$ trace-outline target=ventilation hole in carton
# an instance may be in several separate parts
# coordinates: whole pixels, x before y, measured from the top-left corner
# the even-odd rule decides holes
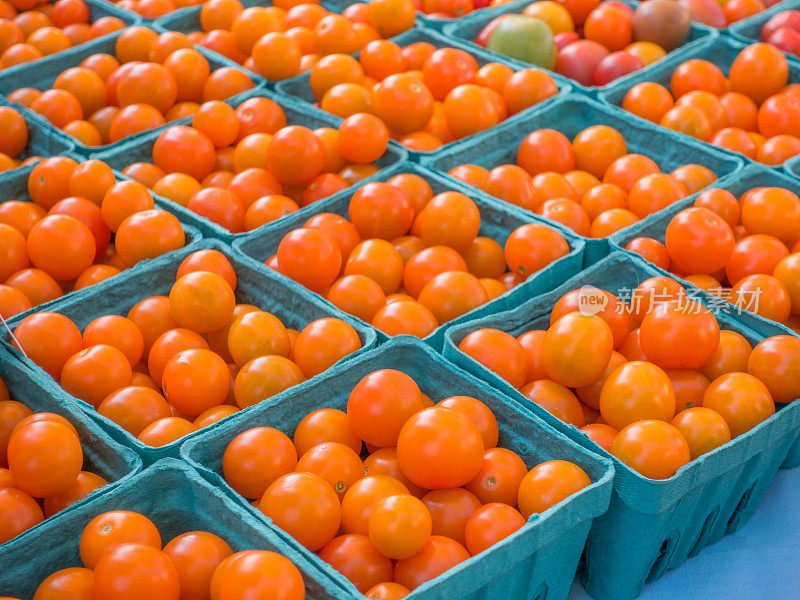
[[[662,544],[648,574],[647,580],[650,581],[657,579],[664,573],[671,557],[677,541],[678,534],[677,533],[665,540]]]
[[[743,514],[747,506],[749,505],[751,497],[758,482],[754,482],[750,488],[744,492],[729,520],[726,529],[728,534],[735,531],[741,526]]]
[[[689,552],[688,556],[691,557],[695,556],[706,544],[712,529],[714,526],[720,509],[717,507],[708,515],[704,523],[694,544]]]

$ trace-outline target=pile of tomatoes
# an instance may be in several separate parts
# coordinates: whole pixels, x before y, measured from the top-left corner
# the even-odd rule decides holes
[[[375,114],[400,143],[412,150],[424,152],[434,151],[442,145],[493,127],[508,117],[557,94],[558,89],[551,76],[542,70],[526,69],[516,72],[506,65],[490,62],[480,67],[474,57],[464,50],[450,47],[438,48],[429,42],[419,41],[402,47],[392,41],[380,40],[367,43],[358,60],[344,54],[334,54],[321,58],[311,69],[308,81],[310,90],[322,109],[341,117],[362,112]]]
[[[127,166],[122,172],[156,192],[233,233],[249,231],[296,211],[301,207],[336,193],[380,170],[375,163],[386,153],[389,139],[388,131],[380,120],[370,114],[353,114],[343,121],[338,128],[324,127],[313,130],[301,125],[287,125],[286,115],[279,104],[267,97],[251,97],[235,108],[221,101],[206,102],[194,109],[191,125],[179,125],[164,129],[152,146],[152,163],[138,162]]]
[[[57,380],[66,392],[92,405],[99,412],[145,444],[159,448],[316,375],[361,347],[361,339],[351,326],[338,318],[321,318],[310,323],[300,331],[287,329],[278,317],[249,304],[236,304],[237,275],[225,255],[215,250],[201,250],[189,255],[181,264],[169,296],[151,296],[135,304],[125,317],[114,314],[97,317],[81,332],[70,318],[55,312],[34,313],[21,321],[14,330],[15,340],[28,358]]]
[[[680,283],[668,277],[656,276],[641,282],[626,301],[605,290],[589,287],[574,290],[561,297],[551,310],[549,328],[529,330],[517,337],[496,329],[479,329],[469,334],[458,344],[460,350],[497,374],[533,402],[565,422],[579,428],[603,448],[646,477],[660,480],[672,477],[681,466],[743,434],[774,414],[776,402],[785,403],[800,397],[800,385],[796,377],[800,363],[800,338],[782,334],[764,339],[755,348],[738,332],[722,329],[711,311],[690,297]]]
[[[521,529],[530,515],[542,512],[592,483],[581,467],[564,460],[551,460],[529,468],[517,452],[498,446],[498,423],[490,407],[472,396],[452,396],[435,404],[408,374],[392,369],[381,369],[363,377],[348,396],[346,412],[326,407],[305,415],[291,438],[271,426],[245,430],[229,443],[222,458],[223,475],[232,488],[250,500],[279,527],[308,549],[316,552],[370,598],[398,598]],[[361,461],[363,444],[370,454]]]
[[[223,538],[207,531],[192,531],[178,535],[162,547],[162,536],[154,523],[144,514],[123,510],[115,510],[100,514],[90,521],[83,530],[78,541],[78,550],[83,567],[70,567],[55,572],[42,581],[35,592],[35,598],[72,598],[106,600],[139,600],[146,597],[155,600],[179,600],[183,598],[244,598],[248,594],[261,598],[279,598],[283,600],[305,600],[305,586],[301,573],[289,559],[275,552],[263,550],[250,550],[235,552]]]
[[[780,0],[677,0],[676,4],[680,6],[686,14],[685,18],[717,28],[725,28],[730,24],[762,12]],[[607,5],[630,11],[632,10],[625,3],[612,0],[540,0],[533,3],[541,6],[531,11],[531,15],[546,22],[557,35],[560,31],[551,24],[572,23],[577,28],[584,25],[586,17],[600,7]],[[446,19],[460,17],[480,8],[502,6],[516,0],[415,0],[418,9],[434,17]],[[596,17],[596,26],[606,31],[616,40],[620,42],[625,39],[627,28],[616,14],[611,15],[603,14]],[[659,19],[661,28],[668,28],[674,26],[662,11]],[[566,10],[571,20],[566,22],[560,11],[554,10],[552,5],[556,5]],[[674,9],[670,9],[671,15]]]
[[[760,33],[762,41],[773,45],[785,52],[796,56],[800,56],[800,11],[794,10],[785,10],[776,14],[764,23]]]
[[[388,335],[408,334],[423,338],[439,326],[497,297],[570,252],[569,244],[559,232],[541,224],[521,225],[510,233],[503,246],[494,239],[480,235],[481,215],[476,202],[461,192],[447,191],[434,196],[431,186],[422,176],[405,172],[384,182],[367,183],[353,194],[349,204],[348,219],[335,213],[319,213],[282,237],[275,254],[265,262],[268,266],[322,295],[339,308],[371,324]]]
[[[683,43],[689,32],[690,21],[688,12],[677,3],[670,0],[650,0],[641,4],[636,10],[618,0],[566,0],[562,1],[540,0],[530,4],[521,11],[522,19],[514,13],[503,14],[493,19],[479,31],[474,41],[479,45],[508,56],[549,68],[586,86],[603,86],[617,78],[638,70],[664,57],[666,53]],[[541,30],[541,37],[547,37],[546,41],[539,39],[536,53],[529,50],[531,31],[537,24]],[[540,22],[534,24],[530,19]]]
[[[81,441],[73,425],[61,415],[45,412],[35,413],[23,403],[12,399],[4,382],[0,378],[0,545],[85,497],[108,483],[103,477],[83,469],[84,456]]]
[[[126,26],[124,21],[114,16],[104,16],[92,22],[89,6],[82,0],[57,0],[51,3],[34,0],[4,0],[0,5],[0,70],[37,60],[122,29]]]
[[[0,283],[0,315],[7,318],[72,291],[93,285],[141,262],[185,246],[185,235],[181,223],[171,213],[155,208],[153,197],[143,185],[134,181],[117,181],[110,167],[101,161],[91,160],[80,163],[68,157],[47,158],[35,165],[28,178],[28,194],[31,201],[13,200],[0,203]]]
[[[24,152],[28,144],[29,136],[28,124],[20,113],[12,107],[0,106],[0,128],[4,133],[0,143],[0,173],[14,169],[20,166],[26,166],[40,160],[40,157],[29,157],[22,161],[17,158]]]
[[[770,165],[779,165],[800,152],[800,86],[789,83],[789,66],[783,53],[771,44],[759,43],[744,48],[733,61],[727,78],[718,66],[703,59],[691,59],[681,64],[671,75],[669,88],[654,82],[642,82],[632,87],[622,100],[622,107],[631,113],[665,127],[729,150],[742,153],[749,158]]]
[[[470,164],[454,167],[449,174],[496,197],[566,226],[580,235],[593,238],[605,238],[711,184],[718,177],[703,165],[689,164],[679,167],[669,174],[662,173],[655,161],[645,155],[628,153],[627,143],[620,132],[608,125],[593,125],[579,132],[571,142],[563,133],[554,129],[540,129],[527,134],[517,149],[516,164],[504,164],[490,169]]]
[[[239,0],[210,0],[203,5],[199,15],[201,31],[189,32],[188,37],[192,42],[217,52],[270,80],[283,80],[307,71],[322,57],[332,54],[354,54],[374,40],[396,36],[414,26],[415,10],[411,0],[372,0],[368,3],[354,3],[347,7],[341,15],[329,11],[317,2],[297,2],[289,0],[279,0],[268,6],[244,7]]]
[[[723,29],[732,24],[762,12],[780,1],[779,0],[678,0],[690,13],[692,20],[719,29]]]
[[[800,331],[800,196],[782,187],[752,187],[739,196],[711,186],[721,175],[700,164],[684,164],[666,174],[652,157],[677,136],[654,130],[636,140],[593,104],[570,103],[597,116],[577,135],[549,113],[508,125],[491,142],[508,146],[503,165],[453,163],[450,177],[539,216],[523,220],[505,204],[471,198],[466,186],[407,171],[369,184],[398,143],[415,152],[429,152],[488,129],[560,93],[549,69],[587,86],[602,85],[660,60],[689,37],[692,18],[718,28],[765,9],[761,0],[645,0],[635,10],[620,0],[539,0],[493,19],[476,35],[476,44],[540,68],[515,69],[428,36],[395,38],[414,27],[417,11],[445,19],[488,6],[489,0],[370,0],[334,13],[313,0],[280,0],[248,8],[239,0],[210,0],[194,10],[203,31],[162,33],[110,17],[91,22],[86,0],[0,0],[0,69],[28,62],[113,32],[110,53],[94,53],[60,73],[50,89],[18,88],[7,99],[30,109],[89,148],[115,143],[148,130],[145,162],[122,154],[124,181],[103,161],[29,157],[29,124],[15,108],[0,107],[0,172],[30,165],[25,199],[0,201],[0,320],[19,315],[9,342],[69,394],[112,423],[137,448],[161,448],[314,378],[362,348],[361,336],[336,307],[386,334],[424,337],[537,275],[572,252],[564,226],[579,236],[601,240],[673,205],[663,238],[635,237],[625,247],[696,288],[665,275],[648,278],[632,289],[581,287],[559,297],[542,328],[473,330],[457,344],[460,351],[504,380],[529,401],[584,433],[592,442],[647,479],[667,480],[692,461],[746,434],[800,396],[800,336],[774,335],[754,344],[708,306],[730,315],[742,308]],[[346,397],[277,427],[251,425],[228,442],[220,462],[225,482],[297,543],[339,572],[370,600],[395,600],[524,529],[526,522],[592,484],[588,474],[571,461],[540,459],[507,448],[491,401],[437,390],[435,402],[409,374],[373,364]],[[95,516],[79,538],[80,567],[63,568],[40,583],[35,599],[153,600],[270,598],[305,600],[304,576],[288,558],[262,549],[236,552],[217,534],[190,530],[164,545],[158,528],[145,514],[116,510]],[[726,74],[709,60],[690,59],[673,71],[668,87],[647,80],[628,89],[621,107],[643,119],[773,166],[800,154],[800,84],[791,84],[786,52],[800,53],[800,11],[784,11],[765,23],[761,42],[742,49]],[[0,545],[108,483],[84,468],[84,451],[77,429],[61,415],[34,412],[0,380]],[[248,251],[261,241],[276,299],[257,299],[228,250],[182,250],[164,287],[135,290],[120,312],[97,291],[86,296],[96,318],[84,322],[40,305],[186,246],[184,228],[173,213],[155,208],[155,195],[235,235],[254,230],[347,189],[347,201],[297,219],[275,239],[252,238]],[[255,89],[255,80],[282,81],[306,74],[287,85],[336,118],[308,115]],[[287,310],[309,296],[289,279],[328,300],[331,316],[301,322]],[[152,19],[200,0],[119,0],[118,5]],[[647,155],[630,152],[633,141],[653,144]],[[212,68],[214,51],[237,64]],[[288,120],[298,120],[339,124],[315,129]]]
[[[800,198],[790,190],[778,187],[759,187],[747,191],[738,198],[725,189],[710,189],[700,194],[691,207],[679,212],[669,220],[663,240],[649,238],[635,238],[629,242],[628,249],[636,251],[661,268],[670,270],[695,285],[739,307],[796,329],[800,327],[800,227]]]
[[[224,100],[255,86],[249,76],[233,67],[222,67],[212,70],[206,57],[194,48],[186,36],[173,32],[160,35],[150,28],[138,26],[125,29],[116,39],[114,55],[101,53],[88,56],[77,66],[66,69],[55,80],[51,88],[43,91],[28,87],[19,88],[8,95],[9,100],[27,107],[43,116],[53,125],[71,135],[86,146],[98,146],[118,141],[137,133],[158,127],[191,114],[196,110],[198,101]]]

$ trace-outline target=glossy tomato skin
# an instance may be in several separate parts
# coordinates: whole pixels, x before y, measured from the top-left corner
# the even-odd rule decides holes
[[[177,536],[166,545],[163,550],[175,567],[180,581],[181,592],[183,596],[200,598],[207,594],[213,574],[221,562],[233,553],[230,546],[221,538],[211,533],[200,531],[194,531]]]
[[[237,493],[251,499],[261,498],[269,486],[278,478],[291,472],[297,466],[298,456],[292,441],[282,432],[276,429],[267,427],[256,427],[241,433],[228,444],[222,459],[222,468],[225,479]]]
[[[766,385],[775,401],[782,403],[792,402],[800,396],[800,351],[800,340],[793,336],[785,336],[781,335],[768,338],[759,343],[753,350],[747,361],[747,372],[756,377]]]
[[[47,518],[79,501],[94,491],[108,484],[108,482],[103,477],[87,471],[81,471],[75,481],[64,491],[58,495],[49,497],[44,500],[43,505],[44,511]]]
[[[547,373],[542,363],[541,354],[541,346],[546,331],[542,330],[534,330],[525,333],[516,338],[519,343],[523,348],[527,356],[527,367],[525,375],[525,381],[530,382],[535,380],[548,378]]]
[[[217,569],[212,578],[210,588],[211,598],[222,600],[252,598],[270,598],[270,600],[305,600],[305,586],[301,573],[289,559],[275,552],[260,550],[248,550],[233,554],[224,560]]]
[[[347,412],[351,428],[356,435],[370,444],[381,447],[391,447],[397,445],[397,440],[402,428],[409,418],[423,408],[421,391],[413,379],[406,374],[392,369],[384,369],[372,373],[363,378],[352,391],[348,399]]]
[[[644,419],[671,420],[675,413],[676,407],[675,393],[669,378],[665,372],[657,366],[643,361],[631,361],[620,366],[607,377],[600,394],[599,407],[604,420],[618,431],[633,422]]]
[[[678,301],[660,303],[644,317],[640,331],[640,340],[642,349],[650,361],[663,368],[674,368],[695,369],[703,366],[711,359],[719,344],[719,326],[714,316],[708,309],[694,302]]]
[[[497,374],[516,388],[520,387],[526,383],[528,358],[524,349],[516,339],[508,333],[494,329],[480,329],[469,334],[458,345],[459,350],[463,352]]]
[[[4,510],[0,514],[0,543],[4,543],[44,520],[41,508],[35,499],[21,490],[9,487],[0,487],[0,506]]]
[[[677,412],[700,405],[702,401],[702,397],[710,382],[708,378],[697,370],[674,369],[670,369],[665,371],[670,380],[673,389],[675,393]]]
[[[484,505],[474,513],[467,523],[466,530],[466,544],[468,549],[473,556],[482,552],[522,528],[526,522],[525,518],[514,508],[504,503],[493,502]]]
[[[352,274],[341,278],[334,283],[328,291],[326,299],[342,310],[367,322],[371,322],[380,309],[385,305],[386,298],[383,290],[377,282],[366,275],[358,274]]]
[[[550,319],[550,326],[561,317],[570,312],[581,311],[581,301],[586,299],[589,295],[594,296],[595,294],[605,296],[607,301],[603,309],[596,313],[608,324],[612,331],[614,342],[614,348],[618,347],[625,339],[629,331],[629,313],[618,298],[610,292],[596,288],[584,288],[567,293],[556,302],[551,312]]]
[[[496,448],[499,436],[498,424],[495,416],[491,409],[482,402],[470,396],[453,396],[443,400],[436,405],[445,408],[450,408],[466,415],[475,423],[481,433],[484,443],[485,450]]]
[[[518,493],[518,506],[525,519],[536,513],[542,513],[552,506],[591,484],[590,477],[577,465],[565,460],[552,460],[537,465],[526,474],[520,485]]]
[[[759,274],[746,276],[735,284],[730,292],[733,304],[739,308],[752,312],[767,319],[786,324],[791,314],[791,302],[790,293],[784,284],[771,275]]]
[[[570,389],[549,379],[543,379],[530,382],[518,390],[534,403],[540,406],[559,419],[578,428],[585,425],[585,418],[579,401]]]
[[[760,234],[753,234],[741,239],[736,245],[725,267],[725,272],[729,283],[734,285],[747,276],[754,274],[772,274],[781,260],[789,255],[789,249],[779,240],[770,235]]]
[[[700,406],[681,411],[671,422],[685,437],[689,446],[692,460],[728,442],[731,438],[730,429],[722,416],[714,410]]]
[[[319,550],[333,538],[340,527],[342,515],[341,504],[332,486],[320,476],[309,473],[294,472],[280,477],[267,488],[259,504],[259,509],[279,526],[307,548],[313,551]]]
[[[396,446],[391,448],[381,448],[374,451],[363,461],[363,469],[359,478],[363,478],[364,474],[373,475],[385,475],[395,479],[404,485],[413,496],[420,498],[424,496],[427,490],[412,483],[400,469]]]
[[[382,555],[395,559],[401,559],[408,558],[419,552],[431,536],[432,528],[432,518],[426,505],[419,499],[408,494],[387,497],[379,501],[374,506],[368,522],[369,538]]]
[[[42,498],[58,494],[64,491],[74,482],[81,470],[83,462],[83,452],[80,440],[73,430],[61,423],[49,421],[39,421],[20,424],[12,431],[8,445],[8,464],[16,487],[35,497]]]
[[[333,283],[339,274],[342,262],[341,252],[332,238],[326,232],[309,228],[300,228],[289,233],[282,239],[278,248],[278,261],[280,272],[314,291],[321,291]]]
[[[558,73],[575,80],[582,85],[591,86],[595,83],[595,73],[600,62],[610,53],[602,44],[588,40],[577,40],[565,46],[558,52],[555,69]]]
[[[143,544],[122,544],[111,549],[102,556],[95,567],[95,598],[100,599],[137,600],[144,597],[156,600],[180,600],[180,584],[178,574],[170,559],[160,550]]]
[[[465,531],[466,523],[474,512],[483,505],[475,495],[463,488],[446,488],[448,489],[432,490],[423,496],[422,501],[429,509],[432,519],[432,534],[449,538],[465,546]]]
[[[618,78],[641,69],[643,65],[640,59],[627,52],[621,51],[617,51],[603,57],[597,65],[593,76],[595,85],[602,86],[612,82]]]
[[[88,568],[94,568],[100,559],[110,548],[125,544],[147,545],[158,549],[162,548],[162,540],[158,530],[151,520],[143,515],[129,511],[110,511],[97,516],[88,523],[82,532],[79,544],[79,551],[82,563]]]
[[[309,378],[325,370],[345,356],[361,348],[361,339],[353,327],[340,319],[331,317],[319,319],[308,324],[299,334],[294,344],[293,359],[302,370],[305,376]]]
[[[400,600],[410,594],[411,590],[400,584],[392,582],[385,582],[375,586],[366,592],[365,596],[371,600]]]
[[[485,452],[481,469],[478,474],[465,488],[476,495],[483,504],[498,502],[514,506],[516,501],[517,492],[520,482],[527,472],[527,468],[521,457],[511,450],[504,448],[492,448]]]
[[[761,379],[760,375],[750,371],[748,364],[752,352],[752,348],[746,338],[739,333],[723,329],[720,333],[720,343],[711,358],[699,371],[711,382],[723,374],[734,372],[750,372]]]
[[[735,243],[733,232],[726,222],[717,214],[703,207],[694,207],[683,210],[673,217],[668,226],[665,235],[665,244],[670,257],[679,268],[691,274],[712,274],[724,267],[733,253]]]
[[[418,302],[432,313],[439,323],[446,323],[458,317],[487,302],[488,297],[484,288],[478,279],[469,273],[459,272],[445,272],[437,275],[423,288],[419,295]]]
[[[591,439],[600,447],[609,452],[614,439],[619,432],[611,426],[599,423],[593,423],[579,429]]]
[[[80,600],[87,600],[93,598],[95,577],[93,571],[79,567],[73,567],[60,570],[47,577],[38,587],[34,596],[38,600],[57,600],[61,598]]]
[[[636,323],[640,324],[646,315],[653,310],[657,304],[671,300],[677,300],[686,298],[686,291],[681,284],[671,277],[661,276],[656,276],[647,279],[638,285],[633,294],[630,301],[632,308],[633,317]]]
[[[482,464],[484,450],[482,437],[474,422],[464,415],[454,410],[446,408],[430,408],[421,411],[410,417],[400,432],[397,444],[398,456],[401,468],[412,482],[427,489],[436,489],[458,487],[467,483],[476,476]]]
[[[108,345],[101,344],[85,348],[71,357],[65,364],[61,373],[60,384],[68,393],[89,403],[96,407],[107,396],[117,390],[130,384],[132,377],[131,366],[124,354],[116,348]]]
[[[232,381],[230,370],[224,360],[218,355],[210,350],[200,349],[190,349],[178,353],[167,362],[161,378],[165,396],[178,411],[194,418],[209,409],[224,403],[228,395]]]
[[[327,481],[334,489],[341,501],[347,489],[363,476],[365,467],[358,454],[344,444],[333,442],[327,442],[314,447],[304,454],[297,463],[297,470],[312,473],[318,475]]]
[[[502,20],[511,15],[501,15],[491,21],[481,29],[475,39],[475,43],[483,47],[487,46],[492,34]]]
[[[612,444],[611,453],[624,463],[644,476],[653,479],[666,479],[673,476],[679,468],[691,460],[689,445],[678,429],[666,422],[653,420],[644,420],[632,423],[620,431]]]
[[[405,235],[411,226],[414,218],[414,211],[407,194],[401,189],[386,183],[376,182],[366,184],[353,195],[348,208],[350,220],[356,228],[363,239],[379,238],[389,240]]]
[[[512,271],[524,279],[543,269],[552,262],[568,254],[570,250],[569,245],[560,233],[548,227],[537,224],[522,225],[514,231],[506,242],[505,249],[506,260]]]
[[[800,12],[796,10],[785,10],[773,16],[765,22],[761,29],[761,36],[762,40],[766,40],[775,32],[783,28],[788,28],[800,32]]]
[[[7,387],[4,382],[0,386],[0,466],[7,467],[7,449],[8,441],[13,430],[19,422],[35,413],[23,403],[10,399],[10,394]]]
[[[620,366],[626,363],[628,359],[619,352],[614,351],[605,370],[599,379],[595,382],[587,386],[576,388],[575,393],[580,400],[585,406],[599,411],[599,401],[603,386],[609,375],[613,372]]]
[[[581,39],[579,35],[575,32],[566,31],[558,33],[554,36],[554,41],[556,45],[557,53],[564,49],[568,45]]]
[[[542,344],[542,362],[547,372],[554,381],[567,387],[581,387],[592,383],[600,378],[609,362],[614,344],[612,332],[606,321],[598,315],[588,315],[577,312],[570,312],[563,316],[551,326],[545,335]]]
[[[748,431],[774,414],[775,410],[775,404],[766,386],[758,378],[746,373],[728,373],[711,382],[703,397],[703,407],[710,408],[719,413],[728,424],[732,438],[736,437]]]
[[[30,359],[50,374],[54,379],[58,379],[66,361],[83,347],[81,332],[74,323],[67,317],[58,313],[46,312],[39,312],[25,317],[16,327],[14,331],[18,344]]]
[[[408,494],[409,490],[401,481],[391,476],[382,474],[370,474],[357,481],[346,493],[341,503],[342,511],[342,532],[351,533],[367,536],[369,531],[368,523],[374,506],[381,499],[400,494]]]
[[[433,535],[420,552],[410,558],[397,561],[394,572],[394,581],[412,590],[443,573],[449,569],[470,558],[469,551],[456,541],[444,537]]]
[[[321,559],[329,564],[355,585],[357,589],[363,593],[378,584],[391,580],[393,567],[391,560],[381,554],[374,546],[367,536],[358,534],[345,534],[337,537],[332,540],[321,549],[319,555]]]

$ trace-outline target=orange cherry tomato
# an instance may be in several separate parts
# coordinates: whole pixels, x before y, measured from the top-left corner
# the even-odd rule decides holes
[[[435,489],[457,487],[466,484],[476,476],[482,464],[484,451],[482,437],[474,422],[462,414],[452,409],[435,407],[419,411],[407,420],[400,433],[397,443],[398,458],[402,470],[411,481],[427,489]]]
[[[535,513],[542,513],[552,506],[591,484],[589,477],[578,465],[565,460],[552,460],[537,465],[526,474],[521,483],[518,493],[518,504],[520,512],[526,518]]]
[[[399,371],[388,369],[383,369],[367,375],[355,387],[348,398],[347,411],[351,427],[355,434],[370,444],[381,447],[396,447],[401,430],[411,416],[423,409],[421,391],[411,377]]]
[[[767,387],[758,379],[752,375],[745,373],[728,373],[711,382],[703,397],[702,406],[714,410],[722,416],[729,425],[731,436],[735,438],[748,431],[774,414],[775,410],[774,402]]]
[[[730,429],[722,416],[710,408],[698,406],[679,412],[671,422],[683,435],[688,443],[692,460],[730,441],[731,437]]]

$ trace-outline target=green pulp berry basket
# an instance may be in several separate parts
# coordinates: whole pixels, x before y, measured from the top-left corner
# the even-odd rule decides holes
[[[0,593],[27,600],[32,598],[37,587],[48,575],[65,568],[82,566],[78,545],[81,534],[92,519],[106,512],[124,510],[140,513],[150,519],[158,529],[164,546],[178,535],[192,531],[204,531],[217,535],[226,541],[234,552],[246,550],[264,550],[278,553],[291,560],[303,576],[307,600],[349,600],[324,573],[283,540],[273,528],[254,518],[244,509],[202,478],[193,468],[176,459],[163,459],[111,490],[95,495],[75,510],[56,517],[39,527],[34,534],[0,546]]]
[[[109,484],[101,488],[9,541],[0,545],[0,581],[10,564],[3,560],[3,552],[12,545],[26,546],[31,538],[35,538],[40,530],[49,528],[52,522],[56,521],[108,490],[115,487],[141,471],[143,462],[132,450],[117,442],[93,420],[86,416],[76,402],[56,397],[37,384],[37,376],[23,363],[0,347],[0,379],[8,388],[11,399],[22,403],[35,413],[53,413],[65,418],[74,426],[80,439],[84,458],[82,469],[103,477]]]
[[[253,261],[234,252],[217,240],[202,240],[198,244],[152,260],[142,267],[129,270],[103,284],[77,292],[69,298],[49,304],[46,310],[66,315],[82,330],[96,317],[111,314],[125,315],[139,300],[156,295],[169,295],[180,263],[195,250],[212,249],[222,252],[229,259],[237,274],[236,298],[239,303],[252,304],[277,316],[286,327],[300,330],[312,321],[327,317],[338,317],[352,326],[360,338],[362,346],[355,354],[362,352],[374,345],[376,338],[374,331],[315,296],[298,284],[269,272],[260,271]],[[36,384],[58,401],[73,402],[78,405],[116,440],[133,449],[141,456],[146,466],[161,458],[177,456],[181,445],[187,440],[198,435],[197,431],[164,446],[154,447],[146,445],[114,422],[100,414],[89,404],[70,395],[42,369],[23,356],[7,334],[2,338],[3,345],[33,372]],[[19,317],[9,320],[9,326],[12,331],[20,321]],[[351,355],[341,359],[345,362],[351,359]]]
[[[584,286],[595,286],[624,298],[645,279],[666,274],[629,252],[615,252],[555,290],[507,312],[483,318],[449,330],[444,351],[445,357],[489,383],[578,443],[614,461],[616,470],[609,512],[596,520],[588,538],[583,577],[587,592],[600,600],[629,600],[639,594],[647,581],[658,579],[666,570],[677,567],[704,547],[741,527],[753,513],[798,436],[800,428],[800,402],[780,406],[775,415],[728,443],[681,467],[675,475],[665,480],[649,480],[613,457],[573,426],[568,425],[548,413],[495,374],[459,350],[458,345],[469,333],[484,328],[500,329],[516,336],[530,330],[547,328],[552,307],[563,294]],[[754,345],[769,336],[787,334],[784,328],[722,302],[715,302],[713,296],[687,285],[690,295],[713,310],[721,328],[738,332]]]
[[[444,332],[455,324],[476,318],[481,315],[502,311],[514,306],[526,299],[553,288],[580,270],[582,263],[584,242],[567,228],[556,224],[551,224],[531,213],[505,205],[493,198],[452,178],[436,173],[418,165],[406,162],[397,165],[376,180],[387,181],[392,177],[402,173],[411,173],[422,177],[430,184],[434,194],[452,190],[466,194],[476,203],[481,215],[481,236],[487,236],[504,245],[511,232],[520,226],[529,223],[546,224],[560,233],[570,245],[570,252],[531,276],[524,282],[502,296],[448,322],[442,324],[424,339],[434,348],[441,349],[444,339]],[[340,192],[328,199],[316,202],[273,225],[269,225],[254,233],[240,239],[234,244],[237,250],[262,263],[277,252],[278,244],[288,232],[301,227],[310,217],[323,213],[334,213],[346,217],[353,190]],[[384,341],[389,338],[378,330],[379,339]]]
[[[184,446],[181,455],[214,485],[228,490],[228,494],[263,523],[273,523],[229,487],[222,476],[221,463],[225,449],[232,439],[245,430],[259,426],[276,427],[291,436],[304,415],[321,408],[345,410],[349,393],[362,378],[378,369],[393,368],[410,375],[425,393],[437,401],[453,395],[470,395],[484,402],[497,417],[500,432],[499,445],[517,452],[529,468],[547,460],[559,459],[572,461],[582,467],[592,480],[592,484],[542,513],[532,515],[523,528],[484,552],[477,555],[412,591],[407,600],[450,599],[483,600],[534,599],[562,600],[566,598],[592,521],[606,510],[613,471],[610,462],[584,449],[505,398],[503,394],[456,367],[417,339],[401,336],[330,370],[319,380],[298,386],[290,396],[266,400],[247,412],[209,427],[206,433]],[[309,560],[322,569],[353,599],[360,597],[355,587],[342,576],[283,532],[282,536]]]
[[[461,164],[473,164],[489,169],[505,164],[515,164],[518,147],[528,134],[538,129],[551,128],[561,132],[571,140],[585,128],[596,125],[612,126],[624,136],[629,153],[639,153],[652,158],[663,172],[668,173],[680,166],[691,163],[701,164],[715,173],[718,179],[737,171],[741,166],[741,160],[734,156],[630,116],[620,109],[607,106],[576,94],[571,94],[544,107],[529,109],[495,128],[454,144],[446,155],[427,159],[422,163],[435,170],[446,172]],[[591,264],[608,253],[608,239],[586,239],[586,264]]]

